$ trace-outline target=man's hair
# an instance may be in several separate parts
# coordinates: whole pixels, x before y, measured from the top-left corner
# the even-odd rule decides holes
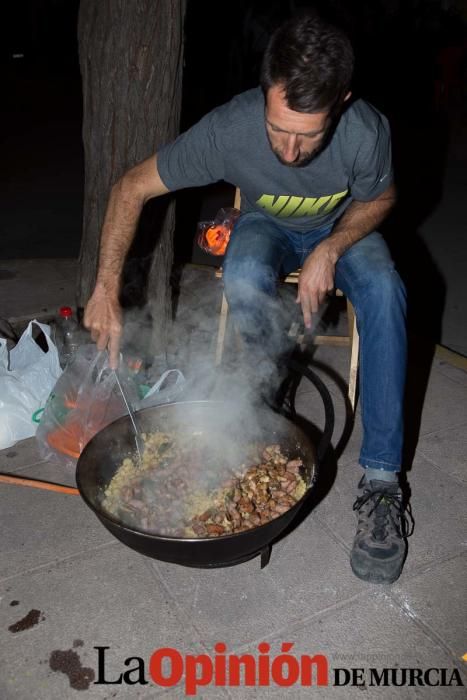
[[[350,41],[343,31],[325,21],[316,14],[308,14],[292,18],[279,27],[272,35],[264,54],[260,79],[261,86],[265,95],[272,86],[280,85],[284,87],[287,104],[290,109],[306,113],[311,113],[329,110],[332,114],[339,110],[349,90],[354,66],[354,54]]]

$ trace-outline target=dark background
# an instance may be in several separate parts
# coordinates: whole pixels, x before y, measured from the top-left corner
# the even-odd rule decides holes
[[[358,0],[322,2],[255,0],[188,0],[187,13],[182,129],[186,129],[210,109],[243,90],[256,85],[262,52],[269,35],[282,20],[305,7],[315,6],[348,31],[356,49],[355,95],[369,100],[390,118],[400,205],[383,228],[411,294],[411,323],[435,340],[440,340],[446,282],[418,232],[422,223],[435,210],[441,198],[446,157],[454,114],[467,113],[462,85],[467,81],[465,3],[436,0]],[[4,108],[1,127],[3,167],[1,189],[0,258],[77,257],[81,235],[84,156],[81,141],[82,102],[76,35],[79,0],[24,0],[2,9],[1,73]],[[210,261],[192,250],[197,221],[214,215],[218,206],[231,203],[231,189],[222,185],[179,193],[176,239],[176,265],[191,260]]]

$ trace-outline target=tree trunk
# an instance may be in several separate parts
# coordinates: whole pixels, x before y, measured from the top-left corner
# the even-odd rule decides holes
[[[83,234],[79,261],[78,306],[85,306],[95,284],[101,230],[111,185],[129,168],[155,153],[160,145],[173,139],[178,132],[181,100],[183,41],[183,23],[186,0],[81,0],[78,27],[79,54],[83,85],[83,136],[85,156],[85,188]],[[138,304],[142,304],[141,291],[145,291],[154,329],[150,341],[152,355],[163,353],[171,307],[170,275],[173,258],[174,203],[167,196],[158,201],[153,200],[145,207],[130,256],[138,255],[145,275],[138,282]]]

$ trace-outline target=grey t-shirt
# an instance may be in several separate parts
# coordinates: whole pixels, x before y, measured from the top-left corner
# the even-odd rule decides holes
[[[264,111],[265,105],[263,94],[259,87],[238,95],[226,104],[213,110],[173,142],[158,150],[158,170],[163,182],[170,191],[224,180],[240,188],[242,196],[242,212],[261,211],[287,228],[304,232],[314,230],[335,222],[352,200],[370,201],[385,191],[392,181],[390,128],[387,119],[370,104],[362,100],[355,101],[344,111],[328,144],[312,162],[303,168],[291,167],[281,164],[272,151],[266,132]]]

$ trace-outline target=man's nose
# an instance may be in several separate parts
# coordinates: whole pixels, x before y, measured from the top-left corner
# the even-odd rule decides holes
[[[296,134],[289,134],[287,137],[283,154],[284,159],[290,162],[294,162],[297,158],[299,154],[299,150],[298,139]]]

